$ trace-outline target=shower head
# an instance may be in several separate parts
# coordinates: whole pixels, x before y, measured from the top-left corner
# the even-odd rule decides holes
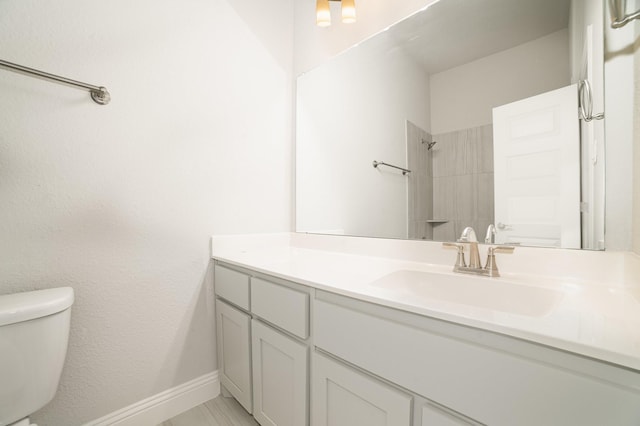
[[[422,141],[423,144],[427,144],[427,150],[431,150],[433,147],[437,142],[435,141],[427,142],[429,141],[423,140]]]

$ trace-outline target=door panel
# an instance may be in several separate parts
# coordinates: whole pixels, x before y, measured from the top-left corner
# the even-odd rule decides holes
[[[218,353],[220,366],[221,383],[238,401],[248,412],[252,413],[252,408],[250,338],[250,316],[239,310],[219,300],[216,300],[216,321],[219,351]]]
[[[411,422],[412,399],[410,395],[405,394],[375,379],[322,355],[315,353],[313,359],[313,370],[312,387],[313,391],[312,416],[312,426],[409,426]]]
[[[263,426],[303,426],[308,424],[307,415],[307,379],[308,347],[278,332],[256,320],[252,320],[253,379],[254,383],[254,417]]]
[[[577,85],[572,85],[495,108],[493,112],[494,130],[495,220],[497,227],[496,242],[569,248],[581,247],[580,234],[580,159]]]

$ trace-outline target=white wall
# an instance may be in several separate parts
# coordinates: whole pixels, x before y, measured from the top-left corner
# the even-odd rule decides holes
[[[492,108],[562,87],[570,84],[569,42],[567,30],[562,30],[546,36],[460,66],[432,75],[430,80],[431,92],[431,134],[445,133],[490,124],[492,120]]]
[[[375,236],[391,238],[407,238],[407,189],[408,177],[395,170],[382,166],[376,169],[372,165],[373,159],[407,168],[406,119],[425,129],[429,130],[429,92],[428,77],[419,65],[399,49],[388,49],[385,36],[362,43],[359,49],[349,50],[323,66],[308,72],[298,78],[297,89],[297,119],[296,230],[301,231],[341,233],[348,235]]]
[[[640,255],[640,21],[635,21],[634,25],[636,35],[634,61],[634,127],[633,150],[633,185],[632,228],[633,231],[632,240],[633,251]]]
[[[33,417],[45,426],[79,425],[216,369],[212,295],[208,242],[210,234],[291,230],[292,160],[291,156],[293,0],[266,2],[243,0],[70,1],[7,0],[0,2],[1,58],[109,88],[113,100],[107,107],[94,104],[85,92],[0,70],[0,293],[69,285],[76,290],[68,357],[58,394],[52,403]]]
[[[612,30],[609,24],[610,20],[609,9],[605,7],[605,62],[604,66],[605,84],[605,101],[604,110],[605,116],[606,172],[606,207],[605,242],[607,250],[632,250],[632,222],[633,190],[632,186],[633,178],[634,104],[634,78],[636,65],[634,61],[634,24],[629,24],[622,28]],[[632,2],[628,2],[629,11],[633,6]]]

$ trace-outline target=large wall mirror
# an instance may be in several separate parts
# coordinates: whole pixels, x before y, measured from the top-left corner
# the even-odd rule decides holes
[[[598,0],[440,0],[297,78],[296,184],[296,231],[301,232],[443,241],[456,240],[466,226],[473,226],[481,242],[490,224],[496,226],[495,242],[550,247],[604,249],[604,120],[599,115],[604,103],[603,3]]]

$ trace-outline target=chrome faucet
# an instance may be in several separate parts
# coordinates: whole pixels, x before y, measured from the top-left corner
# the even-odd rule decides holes
[[[478,248],[478,242],[475,231],[472,227],[466,227],[463,231],[459,240],[457,241],[460,243],[465,243],[469,245],[469,268],[482,268]]]
[[[486,235],[485,238],[485,244],[494,244],[495,242],[496,232],[497,234],[496,227],[492,224],[490,224],[487,229]]]
[[[458,251],[456,262],[453,271],[455,272],[479,275],[493,277],[498,277],[500,276],[495,257],[495,253],[513,253],[514,247],[501,245],[488,247],[487,252],[487,260],[484,268],[480,261],[477,238],[474,230],[470,227],[466,227],[463,231],[461,236],[457,243],[447,242],[442,243],[444,248],[456,248]],[[495,236],[495,228],[491,224],[487,232],[487,237],[485,241],[493,239],[489,237]],[[470,262],[468,266],[465,261],[465,245],[469,246]],[[490,236],[490,231],[493,227],[493,234]]]

